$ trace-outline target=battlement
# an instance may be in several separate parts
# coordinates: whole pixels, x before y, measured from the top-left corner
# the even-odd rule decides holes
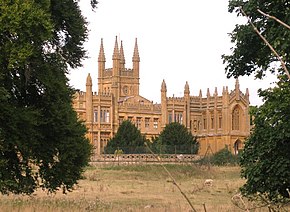
[[[92,92],[92,96],[95,97],[100,97],[98,96],[105,97],[111,97],[112,95],[111,93],[99,92]],[[86,92],[82,91],[77,91],[76,94],[77,95],[80,97],[82,97],[86,96]]]
[[[120,110],[133,111],[138,111],[142,113],[143,112],[149,112],[151,111],[159,113],[161,112],[161,104],[153,104],[153,102],[149,103],[145,103],[139,102],[135,103],[127,102],[121,102],[123,103],[119,103],[119,108]]]
[[[168,97],[167,100],[169,101],[180,102],[184,102],[185,98],[184,100],[184,97]]]

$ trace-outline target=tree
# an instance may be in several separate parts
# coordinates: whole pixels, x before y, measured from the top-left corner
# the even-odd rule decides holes
[[[256,33],[250,23],[236,25],[236,26],[231,35],[231,40],[235,45],[231,55],[222,55],[223,60],[226,65],[227,77],[236,77],[255,73],[256,78],[262,78],[267,71],[273,72],[276,71],[276,65],[279,60],[271,51],[269,47],[265,43]],[[284,1],[276,2],[269,0],[264,1],[254,0],[229,0],[229,12],[236,12],[238,16],[242,16],[241,7],[258,30],[274,48],[279,53],[289,70],[290,53],[289,55],[290,43],[290,30],[285,27],[276,21],[267,17],[257,11],[259,10],[276,17],[280,20],[286,23],[290,23],[289,1]]]
[[[146,140],[142,135],[139,129],[133,124],[128,120],[126,120],[122,122],[122,123],[119,127],[117,132],[115,136],[110,140],[109,141],[105,149],[106,154],[107,153],[113,153],[120,148],[122,149],[124,153],[139,153],[140,151],[144,151],[144,144]]]
[[[276,86],[263,91],[259,89],[259,94],[264,100],[264,104],[257,108],[252,108],[252,112],[254,116],[254,127],[249,137],[246,142],[241,158],[242,177],[246,178],[246,183],[241,189],[242,193],[247,196],[253,198],[260,198],[268,204],[289,201],[290,175],[290,158],[289,154],[290,140],[290,125],[289,118],[290,92],[289,79],[285,74],[283,67],[276,66],[282,60],[289,71],[290,51],[290,30],[274,19],[268,17],[265,13],[275,17],[285,23],[290,23],[289,1],[285,1],[273,2],[275,1],[239,0],[231,0],[229,3],[229,12],[235,12],[239,15],[246,15],[248,19],[248,23],[241,25],[237,25],[231,34],[232,41],[235,45],[231,55],[223,55],[222,57],[226,65],[227,77],[236,77],[255,73],[255,77],[262,78],[268,70],[273,73],[278,71],[278,81]],[[271,47],[278,53],[279,57],[269,48]]]
[[[254,112],[255,120],[254,119],[255,127],[249,138],[245,144],[244,150],[242,154],[240,163],[242,170],[242,176],[247,179],[246,183],[242,188],[243,193],[248,196],[254,196],[263,195],[265,199],[275,202],[281,202],[285,201],[285,198],[289,198],[290,178],[290,121],[290,111],[289,107],[290,99],[290,81],[286,76],[281,76],[277,86],[261,92],[261,96],[263,96],[265,100],[264,104]]]
[[[164,153],[170,153],[168,154],[176,153],[189,154],[187,153],[196,154],[198,151],[198,144],[196,139],[187,128],[183,125],[177,122],[173,122],[171,123],[166,125],[164,129],[160,134],[156,142],[157,147],[155,147],[156,149],[161,148],[163,149]]]
[[[80,66],[82,60],[85,56],[83,45],[87,37],[87,31],[85,19],[81,14],[77,1],[71,0],[46,0],[40,1],[2,0],[0,6],[0,115],[0,192],[5,194],[10,192],[29,194],[39,187],[52,192],[62,188],[64,192],[69,191],[81,176],[84,167],[88,162],[91,151],[91,145],[85,137],[86,128],[78,119],[76,113],[72,107],[72,101],[74,89],[69,86],[67,76],[69,68],[75,68]],[[94,6],[97,2],[91,1]]]

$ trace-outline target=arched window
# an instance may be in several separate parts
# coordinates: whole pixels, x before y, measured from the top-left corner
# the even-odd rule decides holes
[[[240,111],[238,106],[235,106],[235,107],[232,114],[232,130],[239,130],[240,116]]]

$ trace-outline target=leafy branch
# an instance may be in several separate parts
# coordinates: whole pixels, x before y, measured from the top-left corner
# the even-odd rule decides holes
[[[281,64],[281,65],[289,79],[290,79],[290,75],[285,63],[282,59],[281,57],[273,47],[267,40],[259,31],[256,27],[252,22],[248,15],[245,12],[242,8],[241,6],[240,9],[242,13],[248,20],[248,21],[253,28],[254,30],[264,42],[271,50],[273,53],[279,60]],[[268,15],[264,13],[267,17],[269,16],[269,17],[273,17],[275,16],[270,16]],[[276,18],[275,20],[280,20]],[[283,21],[278,21],[279,23]],[[288,26],[287,23],[286,26]],[[261,10],[260,12],[262,12]]]

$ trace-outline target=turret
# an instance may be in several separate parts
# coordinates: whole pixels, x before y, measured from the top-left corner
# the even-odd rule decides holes
[[[98,59],[98,77],[101,78],[103,77],[103,73],[105,70],[105,64],[106,60],[104,52],[103,41],[103,39],[101,39],[101,43],[100,48]]]
[[[161,87],[161,91],[162,95],[164,92],[166,95],[167,89],[166,84],[164,79],[163,79]]]
[[[240,87],[238,78],[236,78],[235,87],[236,100],[240,100]]]
[[[249,90],[250,89],[246,88],[246,94],[245,92],[246,99],[249,103]]]
[[[217,97],[218,95],[217,87],[215,87],[215,89],[214,96]]]
[[[189,130],[190,128],[190,91],[188,82],[186,80],[186,83],[184,89],[185,106],[184,114],[183,116],[185,117],[184,124]]]
[[[202,90],[200,89],[199,93],[199,97],[202,98]]]
[[[207,98],[210,98],[210,92],[208,87],[207,90]]]
[[[92,80],[90,74],[88,74],[86,81],[86,120],[87,122],[92,123],[93,121],[92,99]]]
[[[162,117],[161,123],[161,127],[163,128],[165,127],[167,123],[166,124],[167,120],[167,89],[166,85],[165,80],[162,81],[161,90],[161,108],[162,114],[161,119]]]
[[[137,39],[136,37],[135,42],[134,51],[132,59],[133,65],[134,77],[135,75],[138,79],[139,77],[139,66],[140,60],[138,48]]]
[[[189,86],[187,80],[184,88],[184,96],[186,96],[190,94]]]

